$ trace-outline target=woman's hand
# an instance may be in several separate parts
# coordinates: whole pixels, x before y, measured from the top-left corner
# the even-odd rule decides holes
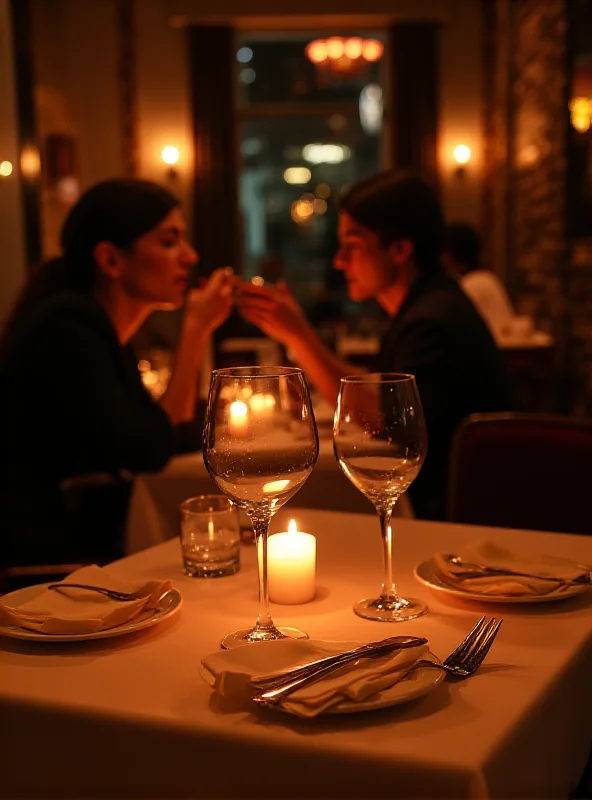
[[[299,340],[309,326],[301,308],[286,286],[285,282],[279,282],[275,288],[244,283],[240,285],[237,297],[237,307],[244,318],[258,327],[268,336],[289,347]]]
[[[229,315],[233,307],[233,295],[235,280],[232,268],[225,267],[215,270],[201,287],[193,289],[188,293],[186,301],[186,313],[188,318],[196,323],[209,334],[219,327]]]

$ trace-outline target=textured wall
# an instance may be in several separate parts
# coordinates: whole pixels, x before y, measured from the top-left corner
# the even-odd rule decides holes
[[[535,318],[537,327],[552,334],[555,339],[555,360],[557,384],[556,409],[567,412],[586,413],[592,410],[592,384],[588,377],[592,363],[592,250],[584,243],[569,242],[566,231],[566,205],[569,79],[568,28],[568,0],[485,0],[490,30],[491,57],[487,63],[486,132],[487,173],[484,203],[487,250],[491,266],[505,278],[518,310]]]

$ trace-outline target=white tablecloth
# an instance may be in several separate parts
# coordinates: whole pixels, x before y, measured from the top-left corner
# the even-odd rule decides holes
[[[0,792],[3,796],[84,797],[303,797],[368,798],[372,797],[537,798],[567,797],[581,774],[590,744],[592,705],[592,594],[555,604],[498,606],[465,603],[435,595],[413,579],[412,568],[437,550],[452,551],[476,536],[493,536],[511,547],[592,561],[592,537],[486,529],[399,519],[395,525],[395,575],[400,592],[425,598],[431,613],[397,627],[363,620],[352,614],[353,601],[376,594],[381,580],[381,552],[378,522],[369,516],[283,508],[272,527],[278,531],[293,514],[318,538],[318,593],[314,602],[301,606],[271,606],[275,622],[304,628],[314,638],[370,641],[397,633],[426,636],[434,653],[444,658],[484,612],[504,616],[504,624],[483,668],[464,682],[446,681],[425,697],[401,706],[366,713],[302,720],[269,710],[225,712],[198,673],[201,657],[217,649],[224,633],[253,623],[257,613],[255,548],[243,545],[243,569],[233,577],[205,580],[182,576],[178,543],[172,541],[127,558],[114,565],[123,574],[173,578],[185,599],[179,615],[150,630],[117,639],[75,644],[26,643],[0,638],[0,714],[3,735],[0,750]]]
[[[125,553],[133,553],[179,535],[179,505],[186,499],[197,494],[210,493],[221,494],[220,490],[213,481],[206,470],[201,452],[174,458],[161,473],[142,475],[136,478],[129,508],[126,529]],[[332,441],[321,437],[319,457],[311,476],[291,501],[292,505],[308,508],[375,514],[374,507],[350,482],[342,472],[334,456]],[[402,496],[395,508],[396,516],[413,517],[411,506],[406,496]],[[249,524],[245,515],[243,522]]]

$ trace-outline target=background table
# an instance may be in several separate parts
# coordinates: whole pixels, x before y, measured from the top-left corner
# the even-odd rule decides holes
[[[4,734],[0,754],[0,793],[4,796],[85,797],[329,797],[352,798],[389,797],[566,797],[576,784],[589,751],[592,713],[592,593],[556,604],[499,606],[463,603],[434,594],[413,579],[412,568],[437,550],[452,551],[469,540],[486,535],[517,549],[565,555],[592,562],[592,537],[487,529],[404,520],[395,524],[395,575],[402,593],[421,597],[429,603],[430,614],[396,627],[360,619],[350,611],[354,600],[377,593],[381,578],[379,522],[370,516],[287,508],[279,512],[272,529],[281,531],[292,514],[318,539],[318,592],[314,602],[301,606],[272,606],[275,622],[305,628],[313,638],[371,641],[392,634],[426,635],[435,654],[444,658],[484,612],[504,617],[504,624],[483,668],[468,681],[445,681],[429,694],[405,705],[360,714],[304,720],[268,710],[234,711],[222,707],[198,674],[201,657],[217,649],[224,633],[253,623],[257,612],[255,548],[243,545],[243,568],[236,576],[206,580],[183,578],[177,542],[169,542],[120,561],[112,568],[123,574],[173,578],[185,600],[179,616],[152,629],[116,639],[70,645],[29,643],[0,638],[0,717]]]
[[[202,453],[195,453],[174,458],[161,473],[140,475],[136,478],[127,516],[125,553],[133,553],[179,535],[179,506],[182,501],[197,494],[210,493],[221,494],[220,490],[210,477],[204,465]],[[326,438],[320,438],[320,451],[318,460],[310,477],[290,503],[299,507],[375,514],[374,506],[351,483],[342,472],[334,456],[332,441]],[[396,516],[413,517],[409,499],[404,495],[395,508]],[[242,522],[249,524],[245,515]]]

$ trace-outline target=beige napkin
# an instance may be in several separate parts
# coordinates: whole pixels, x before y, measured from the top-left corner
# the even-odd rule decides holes
[[[32,599],[22,602],[12,594],[0,599],[0,624],[20,627],[46,634],[86,634],[108,629],[133,620],[142,613],[156,607],[158,599],[172,585],[170,581],[125,579],[112,575],[107,569],[92,565],[73,572],[63,580],[63,584],[74,583],[88,584],[125,592],[139,592],[141,596],[135,601],[116,601],[98,593],[71,588],[66,591],[41,589]]]
[[[274,642],[253,644],[211,654],[201,661],[207,682],[223,697],[240,702],[248,700],[253,692],[250,681],[254,675],[270,675],[290,669],[317,659],[346,651],[361,645],[354,642],[327,642],[315,640],[284,639]],[[292,693],[279,704],[281,708],[301,717],[314,717],[345,700],[359,702],[393,685],[406,676],[413,664],[429,652],[426,644],[417,647],[393,652],[380,658],[362,659],[356,664],[352,662],[326,677]]]
[[[538,576],[572,580],[578,577],[587,569],[571,561],[553,556],[532,554],[528,555],[517,554],[506,548],[489,540],[482,540],[458,550],[455,554],[465,562],[490,567],[528,573]],[[554,581],[510,576],[492,576],[469,578],[461,578],[460,573],[467,568],[456,566],[447,561],[444,554],[435,554],[434,559],[446,582],[467,592],[489,595],[506,595],[510,596],[533,595],[543,595],[564,590],[570,587],[562,587]]]

